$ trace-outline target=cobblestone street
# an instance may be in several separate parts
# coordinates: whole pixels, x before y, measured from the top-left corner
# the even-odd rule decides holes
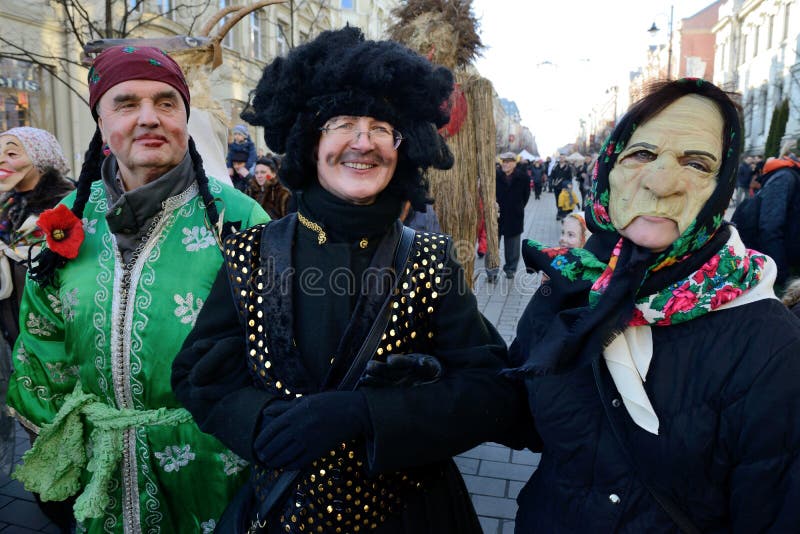
[[[526,451],[515,451],[495,443],[485,443],[457,457],[456,461],[463,475],[482,525],[485,534],[512,534],[514,529],[514,519],[517,509],[516,496],[537,467],[540,455]],[[540,282],[539,275],[525,274],[521,259],[515,279],[508,279],[501,275],[495,284],[488,283],[482,261],[476,263],[476,278],[474,290],[482,313],[495,325],[508,345],[515,336],[517,321]],[[547,244],[556,245],[559,237],[560,223],[555,220],[555,201],[551,193],[543,193],[540,200],[535,200],[532,194],[526,209],[524,238],[532,238]]]
[[[539,456],[528,451],[515,451],[495,443],[485,443],[457,457],[456,461],[463,475],[486,534],[508,534],[513,532],[516,509],[516,496],[538,464]],[[514,338],[517,320],[540,282],[538,276],[524,273],[521,261],[515,279],[508,279],[501,275],[494,285],[487,282],[482,260],[477,260],[475,290],[480,310],[496,327],[508,345]],[[20,483],[0,474],[0,534],[27,534],[35,532],[57,533],[58,529],[41,513],[31,494],[25,491]],[[555,220],[555,202],[551,193],[543,193],[540,201],[531,197],[526,209],[525,230],[523,238],[530,237],[549,244],[557,244],[560,224]],[[17,461],[27,447],[28,440],[21,427],[17,433]]]

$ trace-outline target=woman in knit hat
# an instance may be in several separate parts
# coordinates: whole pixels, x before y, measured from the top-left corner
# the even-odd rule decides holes
[[[297,198],[297,212],[230,238],[226,243],[227,264],[173,368],[173,388],[202,427],[254,464],[253,492],[235,503],[226,533],[253,527],[269,532],[359,532],[425,534],[482,532],[465,486],[451,457],[484,441],[499,439],[509,429],[519,405],[515,390],[498,374],[505,361],[502,339],[479,312],[446,236],[405,229],[398,219],[404,200],[423,208],[426,202],[426,169],[452,166],[452,155],[436,129],[449,122],[445,103],[453,87],[452,74],[397,43],[365,41],[359,29],[349,28],[325,33],[267,66],[243,118],[264,128],[267,145],[285,154],[278,175]]]
[[[0,341],[0,401],[5,407],[6,393],[12,368],[11,349],[19,333],[19,311],[29,256],[36,256],[44,237],[36,226],[39,213],[55,205],[75,187],[65,176],[69,168],[58,141],[47,131],[31,127],[17,127],[0,133],[0,222],[0,325],[4,339]],[[14,461],[15,420],[3,409],[0,413],[0,471],[7,473]],[[42,507],[53,520],[66,526],[69,522],[69,508],[54,506],[50,502]]]
[[[723,215],[733,193],[741,142],[739,107],[720,88],[696,78],[661,83],[628,111],[605,144],[596,167],[585,213],[592,235],[584,249],[548,249],[530,241],[522,254],[528,266],[549,275],[522,315],[510,354],[519,367],[510,372],[524,379],[532,419],[521,424],[530,449],[542,453],[540,465],[518,497],[517,532],[800,532],[800,423],[800,326],[772,292],[777,268],[771,259],[747,248]]]

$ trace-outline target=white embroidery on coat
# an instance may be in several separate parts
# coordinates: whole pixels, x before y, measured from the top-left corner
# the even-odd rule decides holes
[[[21,363],[26,365],[30,363],[29,356],[25,348],[24,343],[20,341],[18,347],[16,351],[16,359]]]
[[[216,244],[216,241],[211,231],[207,227],[194,226],[191,228],[183,228],[182,231],[185,236],[182,241],[182,242],[186,247],[187,252],[192,252],[200,250]]]
[[[97,220],[93,219],[89,220],[88,218],[84,217],[82,221],[84,232],[88,234],[96,234],[96,228]]]
[[[57,362],[53,363],[47,362],[46,366],[53,382],[57,384],[65,384],[70,377],[78,377],[79,371],[79,367],[74,365],[65,367],[65,362]]]
[[[154,455],[159,462],[161,468],[166,472],[176,472],[187,465],[191,461],[195,459],[195,455],[191,450],[191,445],[188,444],[183,446],[175,445],[168,446],[161,452],[155,452]]]
[[[76,311],[75,311],[79,304],[78,293],[78,287],[71,289],[71,291],[63,293],[61,301],[62,307],[62,315],[65,321],[71,321],[75,318]]]
[[[174,300],[177,306],[174,311],[175,316],[180,318],[181,323],[194,325],[201,309],[202,309],[204,301],[199,297],[195,299],[192,292],[188,292],[185,297],[178,294],[174,294]]]
[[[249,465],[247,461],[230,451],[220,453],[216,456],[223,462],[223,470],[226,476],[230,476],[242,471]]]
[[[52,336],[55,331],[55,326],[52,322],[41,316],[31,313],[28,314],[28,318],[26,322],[26,328],[30,334],[46,337]]]
[[[59,314],[61,313],[61,306],[62,306],[61,302],[57,296],[53,294],[49,294],[47,295],[49,302],[50,308],[54,313]]]

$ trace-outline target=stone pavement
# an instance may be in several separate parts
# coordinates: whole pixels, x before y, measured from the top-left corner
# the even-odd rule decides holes
[[[540,455],[527,450],[516,451],[495,443],[485,443],[454,458],[464,477],[485,534],[511,534],[514,530],[514,519],[517,509],[516,496],[538,465]],[[495,326],[508,344],[514,339],[518,320],[540,283],[540,275],[525,274],[521,259],[515,279],[507,279],[501,271],[495,284],[488,283],[482,259],[477,261],[475,270],[476,274],[474,288],[480,310]],[[525,230],[522,238],[532,238],[549,245],[557,245],[560,231],[560,224],[555,218],[556,210],[554,194],[543,192],[540,201],[531,196],[525,211]],[[503,252],[501,247],[501,265]]]
[[[513,532],[516,509],[516,496],[538,464],[539,455],[526,451],[515,451],[495,443],[486,443],[462,454],[454,459],[463,474],[485,534],[509,534]],[[478,260],[475,271],[476,275],[474,289],[481,312],[495,325],[507,344],[511,343],[515,333],[517,321],[539,283],[539,276],[526,274],[521,262],[515,279],[506,279],[501,270],[496,284],[488,284],[482,260]],[[25,491],[17,481],[11,480],[6,474],[0,474],[0,534],[58,533],[58,529],[40,512],[31,494]],[[552,193],[543,193],[539,201],[531,197],[526,209],[524,238],[530,237],[548,244],[557,244],[560,225],[555,219],[555,201]],[[27,434],[18,426],[15,460],[19,459],[28,446]]]

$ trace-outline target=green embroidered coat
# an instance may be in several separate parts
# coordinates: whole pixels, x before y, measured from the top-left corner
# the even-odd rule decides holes
[[[84,212],[85,239],[78,256],[59,271],[55,286],[44,289],[28,279],[21,307],[21,333],[13,352],[14,367],[7,402],[23,424],[38,432],[40,426],[52,420],[66,395],[72,391],[79,376],[85,392],[95,394],[115,408],[146,410],[162,407],[181,408],[170,387],[171,363],[193,326],[222,262],[222,255],[207,222],[196,182],[184,192],[166,200],[129,264],[125,266],[106,221],[108,202],[103,184],[96,181]],[[109,488],[111,502],[101,518],[87,520],[83,525],[90,532],[160,533],[211,532],[229,499],[247,476],[247,464],[214,438],[201,432],[193,421],[175,426],[155,425],[124,430],[122,460]],[[210,179],[211,194],[223,202],[217,204],[226,221],[241,221],[242,228],[269,220],[261,208],[241,193]],[[74,201],[74,194],[64,200],[68,206]]]

